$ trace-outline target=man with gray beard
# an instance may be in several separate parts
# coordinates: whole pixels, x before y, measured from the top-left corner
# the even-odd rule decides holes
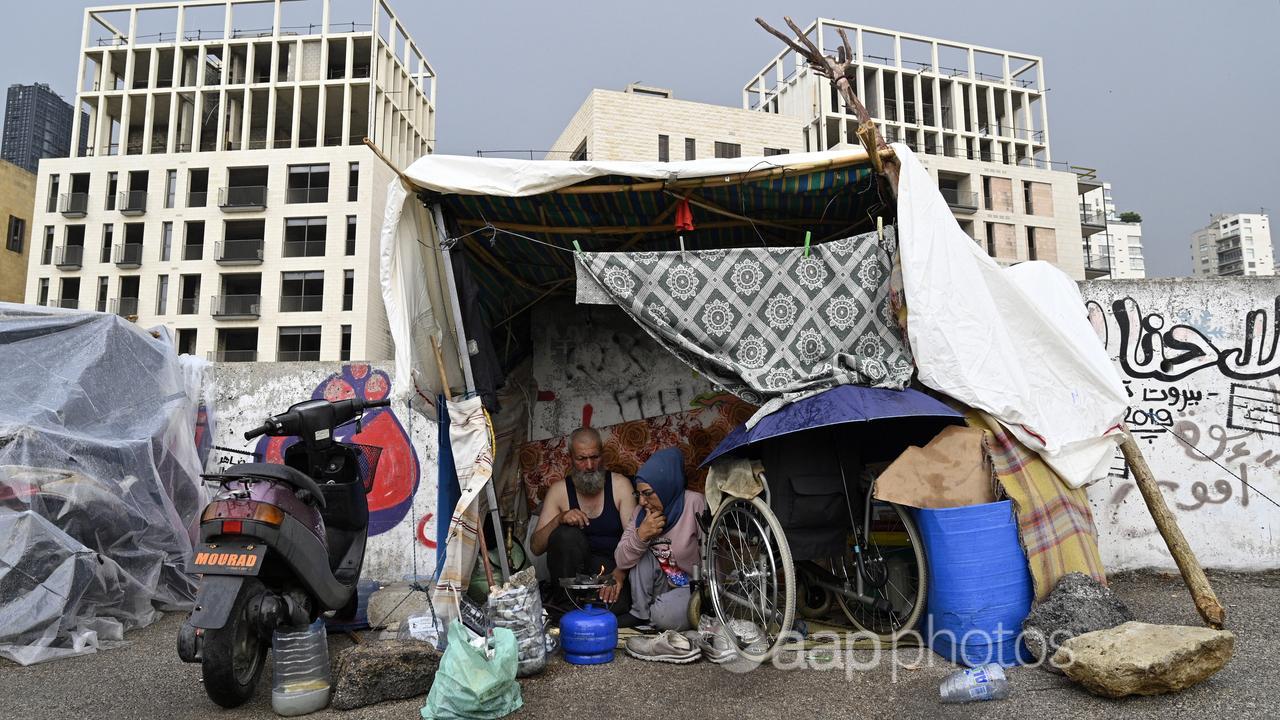
[[[547,553],[547,564],[552,582],[551,604],[564,606],[569,600],[558,580],[584,573],[592,575],[615,569],[614,551],[622,535],[622,518],[630,517],[636,505],[633,486],[627,476],[609,471],[602,466],[602,443],[599,433],[594,428],[579,428],[571,434],[569,443],[572,465],[569,476],[552,484],[545,496],[530,548],[534,554]],[[618,593],[615,587],[604,600],[615,600],[610,607],[615,614],[624,615],[629,610],[631,593],[625,589]]]

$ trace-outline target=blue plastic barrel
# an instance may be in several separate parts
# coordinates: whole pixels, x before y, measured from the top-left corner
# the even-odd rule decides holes
[[[1020,639],[1021,625],[1030,610],[1034,597],[1032,581],[1021,543],[1011,501],[1006,501],[966,507],[917,510],[917,521],[927,553],[930,577],[927,620],[925,631],[929,646],[940,655],[954,662],[971,667],[993,662],[1010,667],[1028,661],[1029,656]]]
[[[618,626],[616,617],[609,609],[589,605],[584,609],[575,610],[565,614],[560,621],[560,640],[565,659],[570,663],[582,665],[607,663],[612,661],[618,640]]]

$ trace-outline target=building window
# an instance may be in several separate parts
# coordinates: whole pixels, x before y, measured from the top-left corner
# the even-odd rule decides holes
[[[320,359],[320,350],[321,330],[320,326],[302,326],[298,327],[281,327],[279,332],[278,361],[316,361]]]
[[[353,309],[354,287],[354,270],[344,270],[343,300],[342,311],[349,311]]]
[[[994,258],[996,255],[994,234],[995,236],[994,223],[989,222],[985,223],[986,237],[986,246],[989,256]]]
[[[164,208],[171,208],[175,207],[176,197],[177,171],[172,169],[166,171],[166,184]]]
[[[197,329],[192,328],[177,329],[177,344],[176,351],[180,354],[194,355],[197,335]]]
[[[25,232],[25,220],[11,215],[9,218],[8,231],[6,245],[7,250],[21,254],[23,251]]]
[[[587,140],[584,138],[570,156],[570,161],[584,161],[588,159]]]
[[[162,243],[160,259],[163,263],[171,260],[171,252],[173,225],[173,222],[164,222],[162,226]]]
[[[41,306],[48,306],[49,286],[49,278],[39,278],[38,285],[37,304]]]
[[[340,361],[349,361],[351,353],[351,343],[352,325],[341,325],[341,336]]]
[[[106,276],[100,276],[98,279],[98,285],[96,301],[96,310],[99,312],[107,312],[109,288],[109,278]]]
[[[180,275],[180,294],[178,314],[188,315],[198,313],[201,278],[199,274]]]
[[[287,272],[282,274],[282,278],[280,312],[300,312],[321,311],[323,307],[323,271],[309,271],[305,272]]]
[[[208,187],[208,169],[190,169],[188,176],[188,190],[187,207],[205,207],[207,203]]]
[[[46,212],[52,213],[57,211],[59,184],[59,176],[53,173],[49,178],[48,196],[46,206]]]
[[[686,138],[684,142],[684,156],[685,160],[692,160],[696,159],[696,139],[692,138]]]
[[[347,216],[346,230],[345,255],[350,256],[355,256],[357,220],[355,215]]]
[[[1028,260],[1032,261],[1037,260],[1037,253],[1036,234],[1037,232],[1035,228],[1027,228],[1027,244]]]
[[[114,171],[108,173],[107,194],[104,207],[108,211],[114,211],[116,208],[116,201],[118,189],[118,173]]]
[[[52,263],[54,244],[54,235],[55,231],[53,226],[45,226],[45,232],[44,243],[42,248],[41,265],[48,265]]]
[[[658,134],[658,162],[669,162],[669,136],[662,134]]]
[[[100,263],[110,263],[112,251],[114,226],[110,224],[103,225],[102,242],[100,253]]]
[[[315,165],[293,165],[288,167],[287,203],[313,203],[326,202],[328,198],[329,176],[329,167],[326,163]]]
[[[285,234],[283,252],[283,257],[319,257],[325,255],[326,229],[326,218],[290,218],[285,220]]]
[[[771,156],[789,154],[790,150],[786,148],[773,148],[765,147],[763,154],[767,157]]]
[[[156,315],[161,316],[167,314],[167,296],[169,281],[168,275],[162,275],[158,277],[157,294]]]
[[[714,147],[714,158],[737,158],[741,157],[741,144],[720,142],[716,141]]]
[[[359,183],[359,162],[352,162],[349,164],[348,181],[348,192],[347,201],[354,202],[358,199]]]
[[[185,229],[183,255],[182,259],[186,261],[199,260],[203,260],[204,234],[205,229],[203,221],[187,221]]]

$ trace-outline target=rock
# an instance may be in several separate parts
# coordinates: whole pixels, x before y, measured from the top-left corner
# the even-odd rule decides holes
[[[1205,628],[1127,622],[1117,627],[1083,634],[1065,641],[1051,660],[1064,671],[1067,676],[1095,694],[1115,698],[1130,695],[1152,695],[1180,691],[1206,679],[1222,668],[1231,657],[1235,640],[1233,633]]]
[[[440,653],[428,644],[414,640],[371,640],[346,650],[338,659],[331,707],[340,710],[349,710],[385,701],[416,697],[425,697],[431,686],[440,661]]]
[[[1049,595],[1035,607],[1023,622],[1024,640],[1029,651],[1043,667],[1054,672],[1061,672],[1045,661],[1053,656],[1063,641],[1082,634],[1114,627],[1134,619],[1132,613],[1108,588],[1089,576],[1079,573],[1072,573],[1061,577]]]
[[[412,590],[408,583],[394,583],[386,586],[370,595],[367,608],[367,615],[371,628],[384,626],[393,632],[398,629],[402,621],[411,616],[429,615],[430,611],[426,592]]]

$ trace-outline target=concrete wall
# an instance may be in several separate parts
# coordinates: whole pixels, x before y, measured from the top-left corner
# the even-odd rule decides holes
[[[1263,495],[1280,503],[1280,278],[1240,278],[1209,280],[1103,280],[1084,283],[1081,288],[1092,320],[1123,378],[1132,404],[1126,418],[1187,538],[1203,565],[1217,568],[1252,569],[1280,567],[1280,508]],[[1105,565],[1109,568],[1175,567],[1118,452],[1112,476],[1089,487]]]
[[[696,142],[696,159],[713,158],[716,141],[740,144],[742,157],[763,155],[765,147],[803,152],[803,121],[793,117],[758,113],[735,108],[654,96],[596,89],[591,95],[553,146],[551,158],[564,160],[586,137],[591,160],[658,161],[658,134],[669,136],[669,161],[686,161],[685,140],[692,137]]]

